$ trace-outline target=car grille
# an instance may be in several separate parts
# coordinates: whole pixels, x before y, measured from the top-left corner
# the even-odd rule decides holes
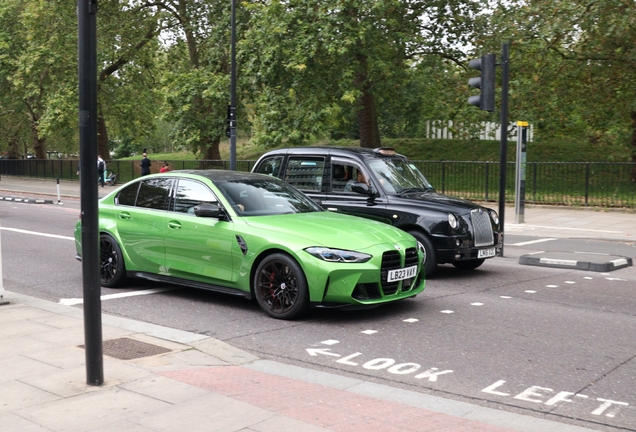
[[[408,279],[400,281],[391,282],[387,282],[387,277],[388,271],[407,267],[418,264],[418,256],[416,248],[409,248],[405,250],[404,257],[404,265],[402,265],[402,257],[399,251],[391,251],[383,253],[381,272],[382,290],[385,295],[391,295],[397,293],[400,288],[401,283],[402,285],[402,291],[409,291],[413,286],[413,279]]]
[[[473,209],[471,212],[471,220],[473,225],[475,246],[480,247],[478,246],[494,245],[494,239],[492,227],[488,212],[480,209]]]

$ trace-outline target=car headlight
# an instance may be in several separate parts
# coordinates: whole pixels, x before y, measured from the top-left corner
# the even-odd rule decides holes
[[[498,215],[494,210],[490,210],[490,215],[493,221],[496,225],[499,225],[499,219]]]
[[[452,229],[456,229],[458,227],[458,223],[457,219],[454,214],[450,213],[448,215],[448,220],[449,224]]]
[[[325,261],[332,262],[355,263],[363,263],[369,261],[372,257],[371,255],[353,251],[344,250],[321,247],[309,247],[304,250],[315,257]]]

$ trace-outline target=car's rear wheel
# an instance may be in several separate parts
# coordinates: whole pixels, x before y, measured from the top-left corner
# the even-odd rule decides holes
[[[121,249],[116,240],[111,236],[107,234],[100,234],[100,282],[103,287],[114,288],[122,285],[126,277],[125,265]]]
[[[423,247],[426,253],[426,256],[423,261],[425,273],[425,277],[429,277],[435,272],[437,265],[437,256],[436,251],[432,243],[428,237],[424,234],[418,231],[412,230],[414,231],[409,231],[409,234],[413,235],[417,240]]]
[[[309,304],[308,289],[304,273],[298,263],[290,257],[281,253],[276,253],[266,257],[258,266],[254,279],[254,288],[256,300],[263,311],[272,317],[279,319],[292,319],[297,318],[307,312]]]
[[[464,270],[472,270],[477,268],[483,264],[485,260],[486,259],[475,259],[477,260],[461,261],[451,263],[456,267],[456,268]]]

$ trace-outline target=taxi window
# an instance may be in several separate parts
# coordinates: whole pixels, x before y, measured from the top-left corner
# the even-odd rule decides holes
[[[325,162],[323,158],[290,157],[288,161],[284,180],[290,184],[301,190],[320,191],[322,188],[322,184]]]
[[[276,177],[281,179],[281,168],[283,160],[283,156],[274,156],[276,157],[271,157],[262,161],[254,172],[264,174]]]

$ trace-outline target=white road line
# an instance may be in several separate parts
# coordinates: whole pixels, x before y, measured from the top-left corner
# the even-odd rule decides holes
[[[583,231],[587,231],[607,233],[612,233],[619,234],[624,232],[622,231],[601,230],[595,229],[576,228],[566,227],[547,226],[531,225],[525,225],[518,224],[520,225],[512,226],[509,228],[521,228],[525,227],[534,228],[544,228],[562,230]]]
[[[0,227],[0,230],[3,230],[15,232],[26,234],[42,236],[47,237],[74,241],[74,237],[69,236],[65,236],[50,234],[30,231],[12,228]]]
[[[100,297],[101,301],[106,300],[122,298],[136,296],[152,294],[172,290],[177,288],[159,288],[157,289],[151,289],[140,291],[135,291],[117,294],[104,295]],[[60,299],[59,304],[71,306],[83,303],[83,299],[79,298],[70,298],[68,299]]]
[[[558,239],[554,238],[543,238],[545,239],[541,239],[523,242],[516,243],[512,244],[508,244],[508,246],[524,246],[526,245],[539,243],[556,240]]]

